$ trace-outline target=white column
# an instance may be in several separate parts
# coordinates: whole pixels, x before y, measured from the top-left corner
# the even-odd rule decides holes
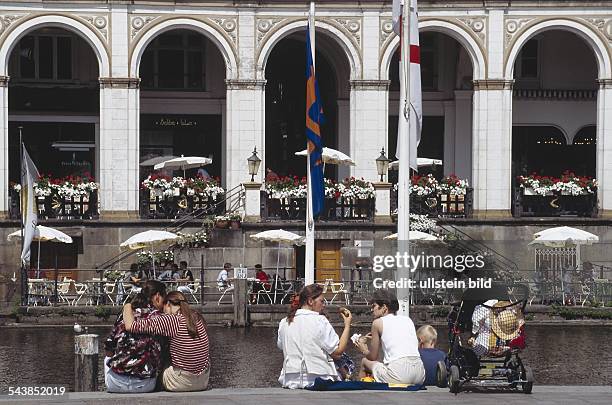
[[[262,160],[260,167],[260,176],[265,172],[265,158],[266,154],[264,132],[265,104],[265,80],[226,80],[227,88],[227,102],[226,165],[226,186],[228,190],[242,183],[250,180],[247,161],[256,146]],[[269,153],[275,153],[274,149]]]
[[[350,112],[350,100],[342,99],[337,101],[337,113],[338,125],[337,129],[338,143],[338,150],[352,157],[351,145],[350,122],[351,117]],[[337,166],[338,180],[339,181],[351,176],[351,170],[350,166],[341,165]],[[326,145],[325,132],[323,135],[323,145]]]
[[[9,175],[9,144],[8,121],[8,85],[9,77],[5,76],[0,76],[0,163],[0,219],[8,218],[8,209],[9,205],[8,201]]]
[[[486,217],[506,217],[510,215],[511,199],[511,156],[512,134],[511,128],[512,96],[512,81],[497,80],[474,81],[474,117],[472,147],[472,170],[474,193],[474,206],[475,216]]]
[[[260,220],[261,206],[261,189],[262,183],[256,182],[252,182],[248,181],[243,183],[245,190],[245,221],[250,221],[257,222]]]
[[[111,77],[100,77],[100,124],[99,149],[100,195],[101,215],[107,218],[121,218],[136,217],[138,213],[139,189],[139,78],[129,78],[128,53],[128,11],[126,5],[117,4],[112,7],[110,20],[111,32]]]
[[[350,140],[351,156],[357,163],[351,169],[353,176],[375,182],[377,178],[377,172],[375,160],[380,154],[381,149],[385,147],[385,153],[389,156],[387,141],[387,104],[389,80],[352,80],[350,97],[351,115],[351,136]]]
[[[596,152],[596,177],[599,183],[598,195],[600,215],[606,218],[612,218],[612,79],[600,79],[597,104],[597,129]]]
[[[375,189],[375,216],[374,218],[376,223],[392,223],[391,215],[390,206],[391,197],[390,193],[392,184],[387,182],[372,182]]]
[[[471,153],[472,147],[472,109],[473,91],[469,90],[457,90],[455,93],[455,101],[454,105],[455,109],[455,122],[454,153],[453,157],[454,163],[454,173],[461,178],[468,179],[470,185],[472,185],[472,157]]]

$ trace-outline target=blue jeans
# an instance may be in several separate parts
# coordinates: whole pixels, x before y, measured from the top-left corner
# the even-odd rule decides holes
[[[105,383],[107,388],[107,392],[114,393],[145,393],[154,391],[156,384],[156,377],[154,377],[143,379],[132,376],[119,374],[114,372],[106,366],[107,357],[105,360]]]

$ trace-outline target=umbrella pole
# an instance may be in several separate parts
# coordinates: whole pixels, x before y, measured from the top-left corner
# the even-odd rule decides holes
[[[274,282],[274,303],[276,303],[277,293],[277,287],[278,273],[280,257],[280,252],[281,242],[279,241],[277,253],[277,264]]]

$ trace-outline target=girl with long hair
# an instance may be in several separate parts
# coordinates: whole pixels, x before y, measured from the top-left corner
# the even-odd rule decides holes
[[[292,300],[288,316],[281,321],[279,327],[277,345],[283,352],[284,359],[283,366],[279,379],[280,384],[284,387],[293,389],[311,387],[317,377],[325,379],[339,380],[340,378],[333,361],[339,359],[345,351],[349,338],[352,315],[347,309],[342,308],[340,313],[344,323],[344,330],[339,338],[327,318],[321,314],[325,306],[322,286],[314,284],[304,287]]]
[[[153,319],[139,320],[134,320],[131,304],[125,304],[123,311],[126,328],[135,333],[142,333],[165,336],[169,337],[171,364],[163,373],[162,380],[163,387],[169,391],[199,391],[207,389],[210,372],[209,343],[205,321],[199,313],[191,309],[186,298],[181,292],[173,291],[166,295],[164,302],[164,314]]]

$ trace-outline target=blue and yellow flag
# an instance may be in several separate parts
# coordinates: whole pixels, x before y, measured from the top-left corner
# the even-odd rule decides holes
[[[315,71],[312,46],[310,38],[310,23],[307,28],[306,51],[306,77],[307,81],[306,90],[306,130],[308,154],[310,161],[310,174],[312,206],[312,213],[314,217],[318,216],[323,209],[324,199],[323,165],[322,158],[322,145],[320,124],[323,123],[323,113]]]

